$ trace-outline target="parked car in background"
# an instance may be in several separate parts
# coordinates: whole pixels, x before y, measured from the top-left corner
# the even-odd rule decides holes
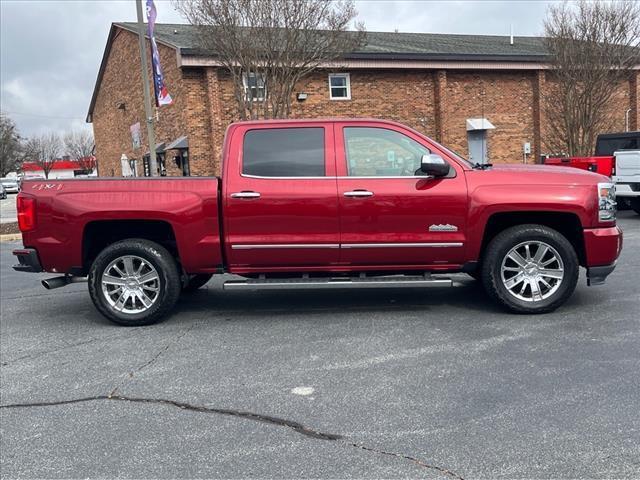
[[[597,137],[595,153],[593,157],[552,157],[545,160],[546,165],[567,166],[587,170],[611,177],[616,186],[616,193],[618,201],[633,209],[636,213],[640,214],[640,131],[632,132],[601,134]]]
[[[521,313],[541,313],[555,310],[571,296],[577,284],[580,266],[585,267],[589,286],[602,284],[613,270],[622,247],[622,233],[616,226],[615,191],[608,177],[577,169],[536,166],[473,164],[416,131],[397,123],[378,120],[277,120],[233,123],[227,130],[223,150],[222,177],[25,181],[17,203],[24,247],[13,252],[19,259],[18,271],[59,273],[63,275],[43,281],[45,288],[58,288],[88,276],[89,293],[97,309],[112,321],[124,325],[145,325],[156,321],[171,311],[181,292],[203,287],[213,274],[232,273],[245,278],[225,281],[224,289],[359,288],[453,286],[453,281],[442,274],[465,271],[481,281],[489,295],[509,310]]]
[[[5,190],[3,185],[0,182],[0,199],[5,199],[7,198],[7,194],[6,190]]]
[[[0,178],[0,182],[4,188],[7,193],[19,193],[20,189],[17,178]]]

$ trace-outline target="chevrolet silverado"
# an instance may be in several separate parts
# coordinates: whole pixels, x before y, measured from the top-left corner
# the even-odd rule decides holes
[[[622,233],[615,224],[615,188],[607,177],[579,169],[540,166],[474,165],[418,132],[397,123],[378,120],[283,120],[239,122],[229,126],[224,140],[221,177],[54,180],[26,180],[18,197],[18,216],[24,247],[13,252],[20,262],[13,268],[28,272],[52,272],[60,275],[43,281],[45,287],[54,288],[86,279],[93,303],[102,314],[118,324],[133,326],[154,323],[170,312],[182,291],[192,291],[202,286],[215,274],[231,273],[241,277],[225,280],[224,289],[369,288],[404,286],[454,285],[447,273],[464,272],[480,281],[490,296],[512,312],[539,313],[553,311],[567,300],[576,287],[580,266],[585,267],[589,285],[601,284],[613,270],[622,246]]]

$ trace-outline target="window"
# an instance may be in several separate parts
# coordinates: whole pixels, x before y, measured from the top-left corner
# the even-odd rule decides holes
[[[422,156],[431,153],[428,149],[402,133],[382,128],[354,127],[345,127],[344,131],[348,176],[416,176],[416,171],[420,168]]]
[[[263,75],[259,73],[252,72],[243,75],[243,80],[245,91],[246,98],[256,101],[262,101],[265,97],[265,80]]]
[[[350,83],[350,75],[346,73],[340,74],[330,74],[329,78],[330,100],[351,100]]]
[[[325,176],[324,128],[293,128],[279,129],[252,129],[245,134],[243,147],[242,174],[266,177],[307,177]]]
[[[635,150],[640,148],[640,134],[636,137],[628,135],[623,137],[601,138],[597,140],[595,156],[612,156],[615,151],[624,150]]]

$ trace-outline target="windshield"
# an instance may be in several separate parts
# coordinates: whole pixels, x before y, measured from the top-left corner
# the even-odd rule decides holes
[[[465,158],[460,155],[454,151],[444,146],[439,144],[439,146],[451,156],[462,163],[470,168],[474,168],[474,165]]]

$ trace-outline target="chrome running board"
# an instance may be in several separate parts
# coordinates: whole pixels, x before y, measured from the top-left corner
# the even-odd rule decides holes
[[[272,279],[267,278],[259,279],[233,280],[226,281],[223,285],[224,290],[238,290],[242,289],[261,290],[290,289],[333,288],[377,288],[400,287],[423,287],[428,286],[449,287],[453,286],[453,281],[449,278],[433,278],[429,275],[422,276],[405,276],[351,277]]]

